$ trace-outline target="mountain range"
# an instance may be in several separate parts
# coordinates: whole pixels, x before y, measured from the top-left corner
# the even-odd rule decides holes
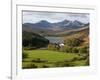
[[[51,35],[64,32],[68,32],[72,30],[75,30],[80,29],[86,27],[90,26],[89,25],[89,23],[86,24],[76,20],[74,21],[66,20],[60,21],[62,22],[51,23],[45,20],[42,20],[36,23],[26,23],[22,24],[22,27],[23,31],[27,31],[32,32],[32,31],[42,34],[46,35],[45,34]]]

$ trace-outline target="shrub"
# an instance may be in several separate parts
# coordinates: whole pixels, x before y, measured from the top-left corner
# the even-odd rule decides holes
[[[86,61],[85,65],[90,65],[89,58],[89,56]]]
[[[56,62],[55,65],[57,67],[70,67],[75,65],[70,61],[63,61],[61,62]]]
[[[36,68],[37,68],[39,67],[34,64],[30,63],[31,64],[28,64],[22,68],[25,69]]]
[[[32,62],[35,62],[40,63],[41,61],[41,59],[39,58],[35,59],[33,59]]]
[[[87,56],[82,56],[77,59],[78,60],[86,60],[87,58]]]
[[[89,48],[86,46],[84,46],[79,49],[79,53],[89,53]]]
[[[49,66],[45,65],[41,66],[44,68],[49,68]]]
[[[43,60],[39,58],[35,59],[33,59],[32,62],[40,63],[47,62],[47,60]]]
[[[48,50],[57,50],[56,46],[53,44],[48,44]]]
[[[75,58],[71,59],[71,62],[76,61],[79,59],[77,57],[73,57]]]
[[[34,64],[31,64],[30,68],[36,68],[38,67]]]
[[[76,48],[72,48],[72,53],[78,53],[80,51]]]
[[[66,46],[65,51],[68,53],[72,53],[72,47],[70,47]]]
[[[22,54],[22,59],[27,58],[28,58],[28,54],[24,52]]]
[[[67,39],[66,43],[68,46],[75,47],[80,45],[82,41],[83,40],[81,40],[78,38],[71,38]]]

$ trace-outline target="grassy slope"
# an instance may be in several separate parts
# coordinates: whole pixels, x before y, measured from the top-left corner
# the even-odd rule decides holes
[[[65,36],[64,38],[75,37],[82,37],[83,38],[88,37],[89,33],[89,27],[85,27],[87,28],[83,28],[72,32],[70,32],[70,34]]]
[[[89,44],[89,27],[87,27],[82,29],[81,29],[74,32],[69,35],[67,35],[63,37],[64,41],[65,41],[70,38],[79,38],[83,40],[84,41],[81,46],[83,46],[87,44]]]
[[[77,57],[79,56],[75,54],[67,53],[67,54],[63,52],[52,51],[46,50],[30,50],[32,51],[27,51],[25,52],[29,54],[29,58],[32,59],[33,58],[37,58],[46,59],[50,61],[60,61],[68,59],[68,60],[74,58],[72,57]]]
[[[32,63],[38,66],[38,68],[40,68],[44,65],[48,65],[50,67],[56,67],[54,64],[57,62],[62,62],[66,60],[70,61],[71,60],[76,57],[76,58],[80,58],[79,57],[77,54],[71,53],[66,53],[54,51],[44,50],[33,50],[29,51],[23,51],[29,55],[28,58],[24,59],[25,60],[22,65],[23,67],[27,67],[26,66],[31,64]],[[43,60],[48,60],[48,63],[36,63],[32,62],[32,59],[37,59],[35,58],[45,59]],[[77,65],[75,66],[84,66],[86,61],[84,60],[80,60],[82,61],[76,61],[72,62]]]

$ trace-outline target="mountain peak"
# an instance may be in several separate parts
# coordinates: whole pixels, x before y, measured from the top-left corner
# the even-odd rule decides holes
[[[66,19],[61,22],[66,23],[70,21],[68,20],[66,20]]]
[[[51,23],[47,21],[45,21],[47,20],[42,20],[37,23]]]
[[[36,23],[27,23],[22,26],[27,26],[25,27],[29,26],[34,29],[41,29],[54,30],[60,30],[67,29],[65,30],[70,29],[74,29],[78,28],[76,29],[86,26],[90,25],[88,24],[90,23],[86,24],[82,23],[81,21],[75,20],[73,21],[65,19],[66,20],[60,21],[62,22],[51,23],[46,20],[42,20]]]
[[[51,23],[45,20],[42,20],[38,22],[33,25],[44,28],[45,27],[50,27],[51,25]]]
[[[74,23],[82,25],[83,23],[77,20],[74,20],[73,23]]]

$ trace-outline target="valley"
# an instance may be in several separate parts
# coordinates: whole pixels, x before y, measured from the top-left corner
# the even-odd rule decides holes
[[[22,31],[23,29],[22,35],[22,47],[23,45],[22,52],[23,50],[22,57],[22,68],[24,69],[41,68],[45,68],[62,67],[68,67],[89,66],[90,62],[89,64],[89,23],[87,23],[85,24],[76,20],[74,21],[64,20],[60,22],[55,23],[51,23],[45,20],[42,20],[36,23],[26,23],[22,24]]]

